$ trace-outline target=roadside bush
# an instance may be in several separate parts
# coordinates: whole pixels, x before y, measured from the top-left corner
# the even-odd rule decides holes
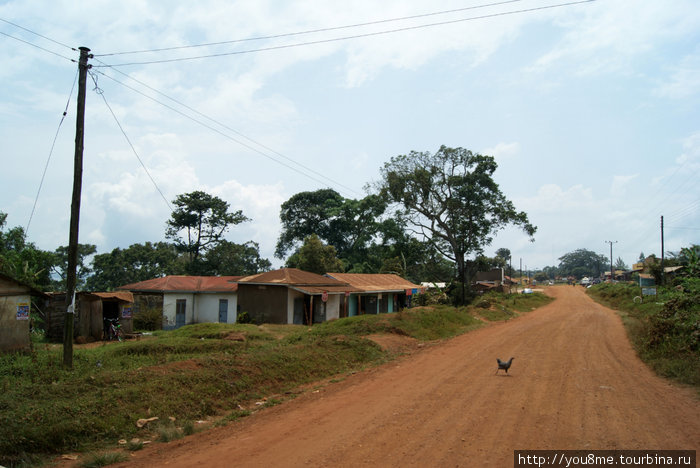
[[[642,303],[632,299],[641,294],[639,286],[631,284],[609,284],[597,285],[589,290],[589,294],[602,302],[623,312],[623,318],[630,340],[635,346],[641,358],[661,375],[672,378],[684,383],[700,386],[700,278],[678,278],[674,282],[675,287],[657,287],[657,296],[645,297]]]
[[[237,323],[245,324],[249,324],[252,323],[252,319],[247,311],[244,311],[237,314]]]
[[[449,300],[447,294],[443,290],[435,289],[428,289],[422,294],[417,295],[413,297],[412,301],[412,305],[417,306],[426,306],[442,304],[448,304]]]
[[[163,320],[162,311],[160,308],[152,307],[143,307],[139,311],[133,315],[133,325],[135,330],[147,330],[152,331],[161,329]]]

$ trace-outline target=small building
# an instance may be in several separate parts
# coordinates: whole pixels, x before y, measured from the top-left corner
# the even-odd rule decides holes
[[[46,294],[9,276],[0,273],[0,352],[25,352],[31,350],[30,329],[30,313],[32,306],[32,297],[44,300],[49,299]]]
[[[367,314],[393,313],[409,305],[411,297],[422,292],[424,288],[394,274],[370,274],[348,273],[327,273],[327,276],[346,283],[353,287],[357,291],[349,293],[348,306],[348,316]]]
[[[254,323],[293,324],[302,324],[307,325],[348,316],[346,296],[357,290],[345,282],[329,277],[293,268],[284,268],[241,278],[237,281],[238,289],[238,303],[241,313],[246,312]]]
[[[503,268],[494,268],[485,272],[477,272],[472,287],[477,292],[482,293],[489,291],[508,292],[511,284],[513,284],[513,280],[509,277],[505,275]],[[527,278],[527,284],[529,284],[529,278]],[[523,278],[521,278],[522,283]]]
[[[130,291],[134,296],[134,315],[147,307],[162,309],[162,329],[166,330],[178,328],[188,324],[201,323],[236,323],[237,317],[238,285],[233,281],[238,280],[241,276],[190,276],[172,275],[122,286],[116,289]]]
[[[123,331],[128,334],[133,332],[133,325],[132,316],[134,299],[132,293],[125,291],[115,291],[113,292],[77,292],[74,320],[74,339],[79,342],[91,342],[103,339],[106,329],[106,319],[118,319]],[[45,317],[46,336],[51,341],[57,342],[62,340],[65,326],[65,316],[68,305],[65,292],[55,292],[47,294],[50,298]]]

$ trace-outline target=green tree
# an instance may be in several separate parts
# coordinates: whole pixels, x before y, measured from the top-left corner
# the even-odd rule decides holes
[[[78,256],[76,268],[76,290],[84,289],[87,279],[92,272],[91,266],[86,263],[86,259],[96,253],[96,246],[92,244],[78,244]],[[52,272],[59,278],[53,280],[53,289],[58,290],[64,290],[66,286],[65,284],[66,278],[66,272],[68,265],[68,246],[60,246],[54,251],[55,258]]]
[[[468,282],[467,257],[480,255],[485,247],[490,245],[496,233],[510,224],[518,226],[532,239],[537,228],[530,223],[526,213],[517,211],[512,202],[505,197],[492,177],[498,165],[493,157],[474,153],[462,148],[450,148],[443,146],[435,153],[414,151],[408,154],[394,157],[381,169],[382,179],[379,188],[389,201],[400,205],[400,211],[413,233],[431,243],[443,256],[456,264],[458,279],[462,286],[461,302],[465,301],[464,289]]]
[[[342,261],[336,257],[336,249],[332,246],[328,245],[324,245],[317,235],[313,234],[306,238],[301,248],[287,260],[287,267],[299,269],[323,275],[328,272],[341,272],[344,270]]]
[[[220,242],[224,233],[232,226],[249,220],[240,210],[229,212],[229,203],[220,198],[201,191],[194,192],[178,195],[173,203],[176,207],[167,223],[166,237],[173,240],[176,246],[182,251],[187,253],[192,267],[197,270],[200,257]]]
[[[381,222],[381,217],[386,208],[386,201],[377,195],[369,195],[359,200],[347,199],[331,189],[323,189],[311,192],[300,192],[282,204],[280,215],[282,230],[276,247],[275,256],[282,259],[291,250],[297,248],[309,235],[316,235],[323,242],[336,248],[338,256],[352,268],[363,268],[362,264],[368,260],[368,253],[378,234]],[[376,263],[381,264],[381,259]]]
[[[542,271],[546,275],[547,279],[554,280],[557,275],[559,275],[559,271],[557,267],[551,266],[545,266]]]
[[[94,255],[92,265],[93,274],[86,280],[86,289],[94,291],[110,291],[120,286],[164,276],[178,274],[184,274],[186,262],[173,244],[162,242],[155,243],[147,242],[143,244],[134,244],[125,249],[117,248],[108,253]]]
[[[679,257],[680,264],[686,267],[683,275],[691,277],[700,277],[700,245],[693,244],[689,247],[682,248]]]
[[[331,189],[320,189],[320,190],[297,193],[281,205],[280,218],[282,230],[276,246],[275,257],[284,258],[288,252],[293,250],[303,243],[308,236],[315,235],[332,245],[339,240],[336,216],[345,200],[339,193]]]
[[[613,267],[617,270],[621,270],[625,271],[629,270],[629,268],[626,263],[625,263],[621,257],[618,257]]]
[[[0,271],[16,280],[35,287],[41,290],[49,290],[51,286],[51,278],[50,273],[55,261],[54,253],[37,249],[33,243],[27,241],[23,227],[16,227],[5,230],[8,215],[0,211]]]
[[[585,276],[594,276],[599,277],[610,267],[610,260],[605,256],[586,249],[578,249],[568,253],[559,258],[560,263],[558,269],[560,274],[566,276],[573,276],[579,279]]]
[[[250,241],[244,244],[238,244],[223,240],[207,252],[204,262],[206,275],[237,276],[241,276],[250,275],[270,270],[272,266],[270,261],[260,257],[259,246],[256,242]]]

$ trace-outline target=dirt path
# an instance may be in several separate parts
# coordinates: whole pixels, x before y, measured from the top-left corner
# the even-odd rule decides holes
[[[408,358],[349,378],[256,414],[230,426],[198,434],[179,441],[151,446],[122,466],[214,467],[237,466],[342,466],[450,466],[512,466],[514,449],[700,449],[700,402],[692,390],[679,388],[655,376],[634,354],[617,314],[591,301],[579,287],[553,287],[548,291],[558,299],[549,305],[510,322],[494,325],[428,348]],[[495,375],[497,357],[504,359],[515,356],[509,376]]]

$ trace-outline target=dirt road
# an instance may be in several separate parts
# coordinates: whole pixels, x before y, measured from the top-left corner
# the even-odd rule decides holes
[[[548,290],[557,300],[547,306],[506,323],[500,323],[425,349],[407,358],[349,378],[247,418],[237,423],[139,452],[125,466],[211,467],[238,466],[262,467],[299,466],[323,467],[392,466],[504,467],[513,465],[513,449],[700,449],[700,402],[693,391],[677,387],[657,377],[635,356],[617,314],[591,301],[581,288],[561,286]],[[505,359],[515,356],[509,376],[496,375],[496,356]]]

